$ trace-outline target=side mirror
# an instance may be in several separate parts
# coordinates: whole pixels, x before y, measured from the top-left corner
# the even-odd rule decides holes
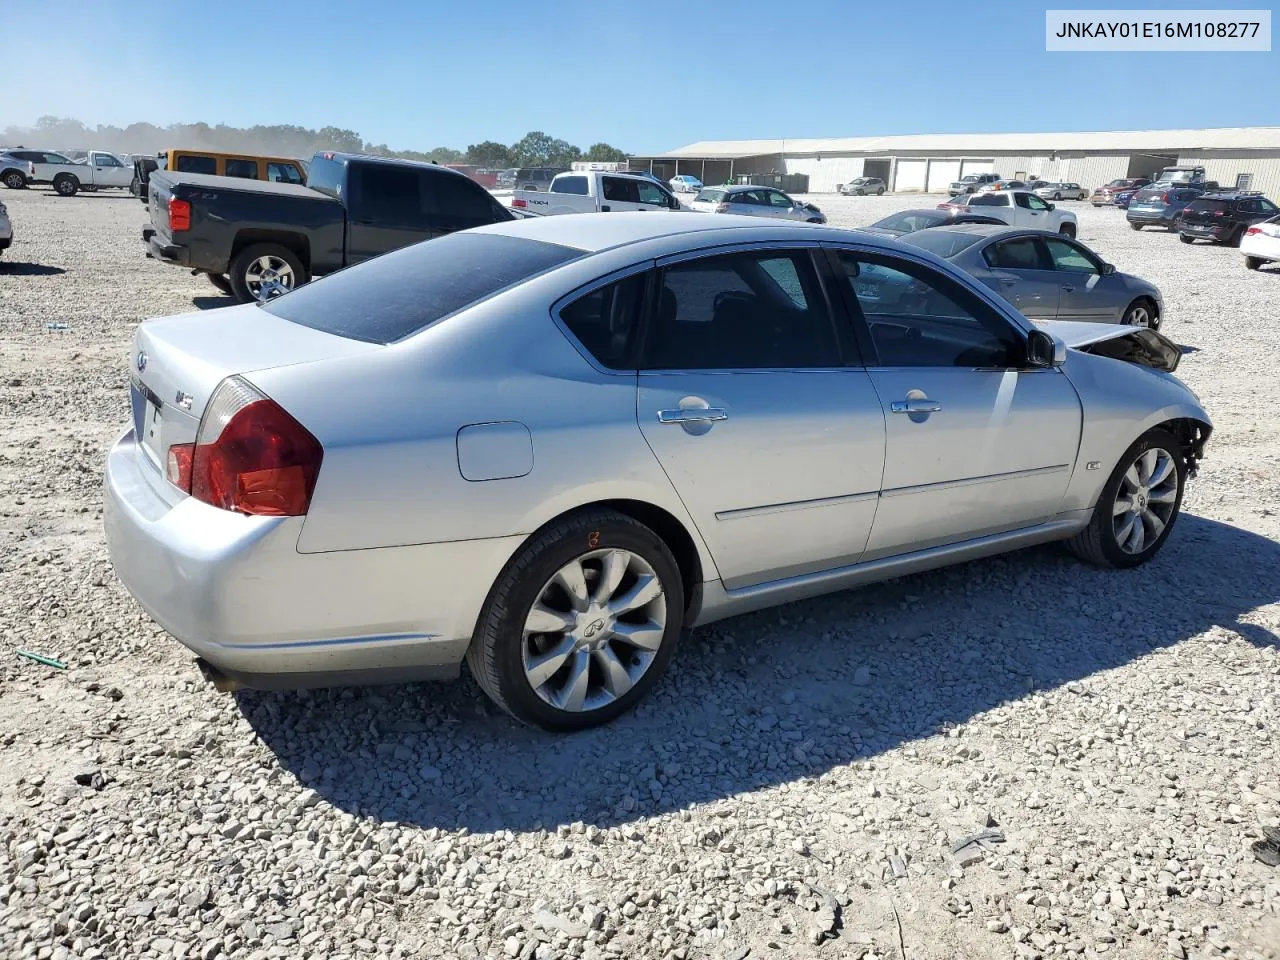
[[[1102,263],[1101,274],[1104,276],[1108,276],[1113,274],[1117,271],[1115,265],[1110,263]]]
[[[1066,345],[1064,341],[1040,329],[1035,329],[1029,333],[1026,345],[1027,362],[1031,367],[1040,368],[1055,368],[1061,366],[1066,360]]]
[[[1055,204],[1051,202],[1046,202],[1047,209],[1051,211],[1055,209]]]
[[[681,210],[681,201],[674,194],[668,197],[668,205],[671,210]]]

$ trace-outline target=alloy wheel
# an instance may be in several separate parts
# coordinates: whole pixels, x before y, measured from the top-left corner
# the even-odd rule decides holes
[[[613,548],[587,552],[563,565],[543,586],[525,618],[521,648],[525,678],[539,698],[550,705],[566,712],[584,712],[604,707],[625,695],[650,668],[661,646],[666,629],[667,602],[660,578],[645,558],[628,550]]]
[[[1127,324],[1140,327],[1151,327],[1151,314],[1146,306],[1140,304],[1133,307],[1130,311],[1126,320]]]
[[[1151,546],[1161,535],[1173,517],[1178,495],[1178,473],[1172,455],[1164,448],[1154,447],[1139,454],[1122,476],[1113,506],[1113,533],[1117,544],[1125,553],[1138,554]]]
[[[263,301],[272,299],[292,290],[295,284],[294,272],[288,263],[279,257],[264,255],[250,263],[245,272],[245,284],[255,300]]]

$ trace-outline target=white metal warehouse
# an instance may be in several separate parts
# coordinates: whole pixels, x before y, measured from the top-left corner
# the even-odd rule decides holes
[[[1260,190],[1274,199],[1280,198],[1280,127],[1052,133],[951,134],[780,140],[702,141],[665,153],[631,158],[632,168],[648,168],[665,180],[678,174],[692,174],[706,183],[725,183],[742,174],[807,174],[810,192],[830,192],[859,176],[881,177],[893,192],[938,192],[963,174],[993,171],[1010,178],[1034,176],[1049,180],[1075,181],[1090,189],[1116,178],[1147,176],[1170,164],[1203,165],[1209,178],[1225,186]]]

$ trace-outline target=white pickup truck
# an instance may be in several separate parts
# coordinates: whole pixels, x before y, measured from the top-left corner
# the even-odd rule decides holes
[[[681,203],[670,190],[646,176],[588,171],[575,171],[556,175],[546,192],[519,190],[514,192],[511,207],[535,215],[551,215],[598,212],[681,210]]]
[[[57,154],[45,153],[45,162],[28,161],[28,177],[29,183],[50,183],[58,195],[71,197],[81,190],[91,191],[103,188],[129,189],[133,176],[133,165],[126,166],[115,154],[103,151],[89,151],[85,160],[73,161]]]

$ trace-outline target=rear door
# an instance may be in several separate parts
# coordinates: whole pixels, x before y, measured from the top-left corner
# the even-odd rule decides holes
[[[93,181],[95,185],[109,187],[128,187],[132,180],[133,172],[132,167],[125,166],[118,158],[109,153],[98,151],[91,151],[88,158],[93,170]]]
[[[601,193],[599,208],[601,212],[632,212],[642,209],[639,194],[637,181],[630,178],[604,175],[600,177]]]
[[[420,172],[415,168],[391,164],[351,161],[348,167],[348,200],[347,260],[352,264],[440,234],[432,229],[428,212],[425,208]]]
[[[989,275],[981,279],[1029,319],[1058,319],[1062,280],[1055,271],[1040,240],[1033,236],[1019,236],[991,243],[983,251],[983,256],[990,269]]]
[[[983,194],[975,194],[970,196],[967,207],[975,212],[991,216],[1011,225],[1015,225],[1015,212],[1010,200],[1010,195],[1003,192],[992,192]]]
[[[812,245],[749,246],[717,255],[674,258],[659,264],[654,311],[645,336],[638,383],[637,418],[642,432],[707,543],[726,588],[731,589],[855,562],[863,552],[875,512],[884,452],[884,418],[867,373],[857,363],[847,325],[838,327],[814,266]]]

